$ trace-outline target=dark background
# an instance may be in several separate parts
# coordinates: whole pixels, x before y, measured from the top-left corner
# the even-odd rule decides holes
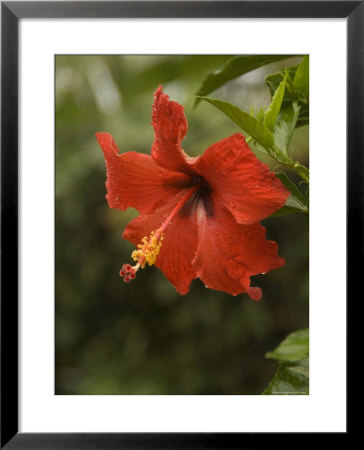
[[[286,266],[265,275],[252,277],[252,285],[263,287],[262,301],[254,302],[245,294],[235,297],[205,288],[200,280],[192,281],[190,294],[181,297],[159,269],[151,266],[139,272],[136,280],[129,284],[124,283],[118,273],[122,264],[129,261],[134,246],[120,237],[125,225],[138,213],[132,209],[121,211],[109,208],[105,199],[105,166],[102,152],[94,136],[97,131],[111,132],[121,152],[134,151],[149,153],[153,139],[153,130],[150,124],[153,94],[160,82],[170,98],[184,105],[189,129],[182,146],[191,157],[200,154],[211,144],[241,130],[218,110],[203,102],[193,109],[193,96],[206,74],[221,67],[229,56],[56,56],[56,372],[56,394],[260,394],[272,377],[278,365],[275,361],[265,359],[264,354],[276,346],[289,332],[308,327],[308,222],[306,216],[298,214],[267,219],[262,222],[267,228],[267,238],[278,242],[280,255],[286,259]],[[264,81],[264,75],[299,62],[299,58],[291,58],[255,71],[229,83],[211,95],[231,102],[247,111],[267,105],[271,99]],[[289,150],[295,159],[308,164],[308,126],[296,130]],[[273,160],[253,148],[259,158],[275,170],[284,171]],[[291,178],[297,180],[292,172],[287,172]]]

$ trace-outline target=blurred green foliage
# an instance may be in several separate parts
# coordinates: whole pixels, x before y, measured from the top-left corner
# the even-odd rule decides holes
[[[131,207],[126,212],[109,209],[105,199],[105,167],[103,155],[93,134],[99,130],[111,133],[122,152],[134,150],[149,153],[153,138],[153,131],[150,124],[153,94],[159,83],[172,99],[184,105],[189,127],[183,146],[187,153],[194,156],[200,154],[210,145],[240,130],[232,121],[202,101],[194,110],[194,95],[205,75],[219,68],[229,59],[229,55],[207,56],[97,56],[61,55],[56,57],[56,378],[55,394],[260,394],[272,378],[278,366],[277,362],[264,359],[265,353],[275,347],[288,333],[308,326],[308,237],[307,216],[298,214],[268,219],[262,222],[267,228],[267,237],[278,242],[280,255],[287,259],[284,267],[264,275],[253,277],[252,284],[263,287],[263,299],[255,303],[246,295],[233,296],[205,288],[200,280],[193,281],[189,295],[180,296],[158,268],[152,267],[139,272],[137,279],[128,285],[117,274],[122,264],[129,261],[134,246],[120,237],[125,225],[138,214]],[[218,97],[232,102],[246,111],[264,106],[270,103],[270,92],[263,79],[266,75],[297,63],[297,58],[289,58],[254,71],[228,83],[218,90]],[[303,163],[308,164],[308,125],[295,131],[289,152]],[[276,162],[255,148],[258,158],[277,170]]]

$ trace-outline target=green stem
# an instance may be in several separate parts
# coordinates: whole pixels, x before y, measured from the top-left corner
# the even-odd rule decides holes
[[[309,182],[309,169],[297,161],[288,160],[290,161],[285,160],[287,161],[280,161],[282,164],[290,168],[296,172],[304,181]]]
[[[293,161],[289,156],[282,152],[274,146],[273,146],[272,150],[274,151],[269,153],[273,156],[276,160],[290,168],[296,171],[296,172],[301,178],[307,182],[309,182],[309,169],[297,161]]]

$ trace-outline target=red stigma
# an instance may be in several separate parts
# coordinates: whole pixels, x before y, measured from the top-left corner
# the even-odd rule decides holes
[[[122,268],[119,273],[122,278],[123,276],[124,282],[130,282],[131,280],[136,278],[136,275],[137,269],[136,269],[129,264],[124,264],[122,267]]]

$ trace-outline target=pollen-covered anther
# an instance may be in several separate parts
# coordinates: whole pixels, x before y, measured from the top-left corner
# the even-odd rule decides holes
[[[137,262],[137,266],[143,269],[147,265],[152,266],[155,262],[160,251],[164,237],[163,232],[159,231],[155,232],[153,231],[149,237],[143,237],[141,242],[138,246],[138,250],[133,251],[132,255],[132,259]]]
[[[162,230],[158,230],[155,232],[153,231],[149,237],[150,238],[144,237],[138,246],[138,250],[133,251],[132,258],[137,263],[133,266],[124,263],[119,273],[121,277],[123,277],[125,282],[129,282],[136,278],[136,272],[141,268],[145,268],[146,264],[152,266],[155,262],[160,250],[164,236]]]

